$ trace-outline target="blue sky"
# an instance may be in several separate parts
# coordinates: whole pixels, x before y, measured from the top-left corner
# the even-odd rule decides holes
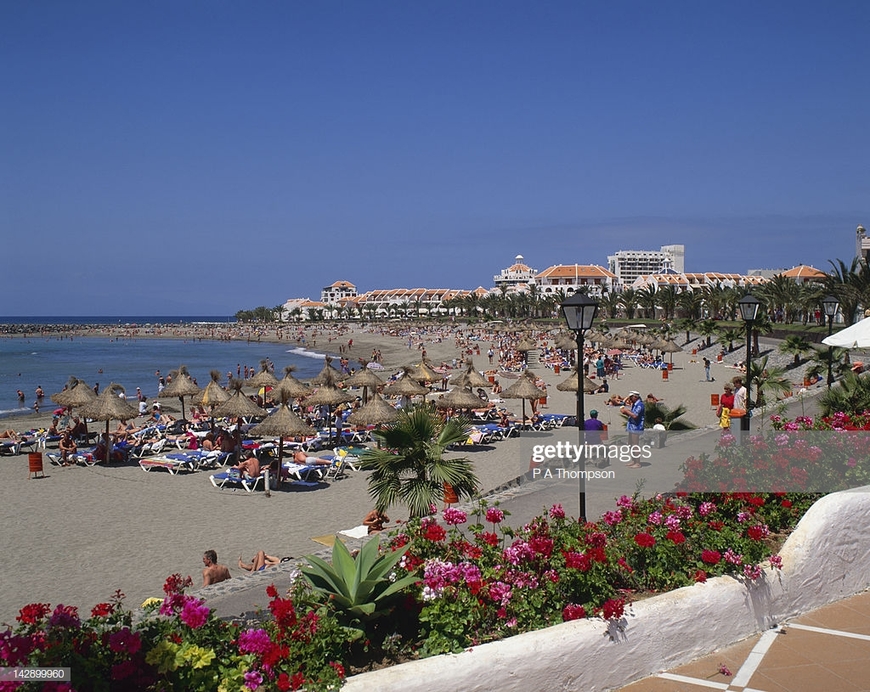
[[[322,286],[346,278],[363,290],[396,287],[485,287],[519,253],[537,270],[559,263],[602,263],[618,249],[658,249],[661,244],[685,243],[687,271],[732,271],[806,263],[827,270],[831,259],[852,260],[856,224],[870,224],[870,109],[868,103],[870,4],[858,2],[427,2],[76,2],[0,2],[0,61],[4,104],[0,111],[0,213],[5,255],[0,279],[5,315],[223,315],[296,297],[318,297]]]

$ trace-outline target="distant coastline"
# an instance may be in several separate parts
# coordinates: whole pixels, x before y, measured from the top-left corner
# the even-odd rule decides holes
[[[23,316],[0,316],[0,326],[19,325],[65,325],[110,326],[124,326],[156,324],[195,324],[199,323],[212,324],[236,324],[235,316],[213,316],[191,315],[171,316],[164,315],[126,316],[40,316],[21,315]]]

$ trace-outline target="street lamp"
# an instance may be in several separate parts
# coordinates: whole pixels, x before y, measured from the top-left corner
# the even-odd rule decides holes
[[[576,421],[578,429],[581,448],[584,441],[584,427],[585,421],[583,379],[583,358],[585,333],[591,328],[599,308],[599,303],[587,295],[580,293],[576,293],[562,302],[560,306],[569,329],[576,334],[577,348],[577,356],[576,363],[578,382],[576,398]],[[579,519],[585,521],[586,515],[585,468],[578,470],[579,486]]]
[[[822,299],[823,308],[828,321],[828,335],[830,338],[832,331],[833,321],[839,307],[839,301],[834,295],[829,295]],[[833,347],[829,346],[828,353],[828,358],[827,387],[830,389],[834,381],[833,376],[832,367]]]
[[[751,395],[751,335],[752,327],[757,317],[758,311],[761,305],[761,301],[750,294],[748,294],[738,301],[738,304],[742,318],[746,324],[746,374],[745,378],[746,396],[746,413],[741,419],[740,425],[741,435],[741,442],[745,440],[750,429],[750,414],[752,406]]]

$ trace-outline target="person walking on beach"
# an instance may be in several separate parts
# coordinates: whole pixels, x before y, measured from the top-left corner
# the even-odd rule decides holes
[[[626,430],[628,434],[628,444],[633,447],[639,447],[640,437],[644,430],[645,405],[638,391],[631,391],[628,396],[626,404],[620,410],[627,418]],[[641,465],[633,453],[631,463],[626,466],[629,468],[641,468]]]
[[[23,408],[25,404],[25,395],[22,390],[18,389],[17,392],[18,403],[20,408]]]
[[[227,567],[217,562],[217,553],[213,550],[206,550],[202,559],[205,566],[202,572],[203,582],[203,586],[214,584],[230,579],[231,576]]]
[[[703,360],[705,375],[705,381],[716,381],[711,376],[710,370],[711,366],[711,362],[708,358],[704,357]]]

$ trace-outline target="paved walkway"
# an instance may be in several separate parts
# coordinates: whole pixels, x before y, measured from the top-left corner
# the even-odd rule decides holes
[[[772,629],[693,662],[642,680],[622,688],[619,692],[702,692],[706,689],[741,692],[857,692],[870,690],[870,591],[791,619]]]

